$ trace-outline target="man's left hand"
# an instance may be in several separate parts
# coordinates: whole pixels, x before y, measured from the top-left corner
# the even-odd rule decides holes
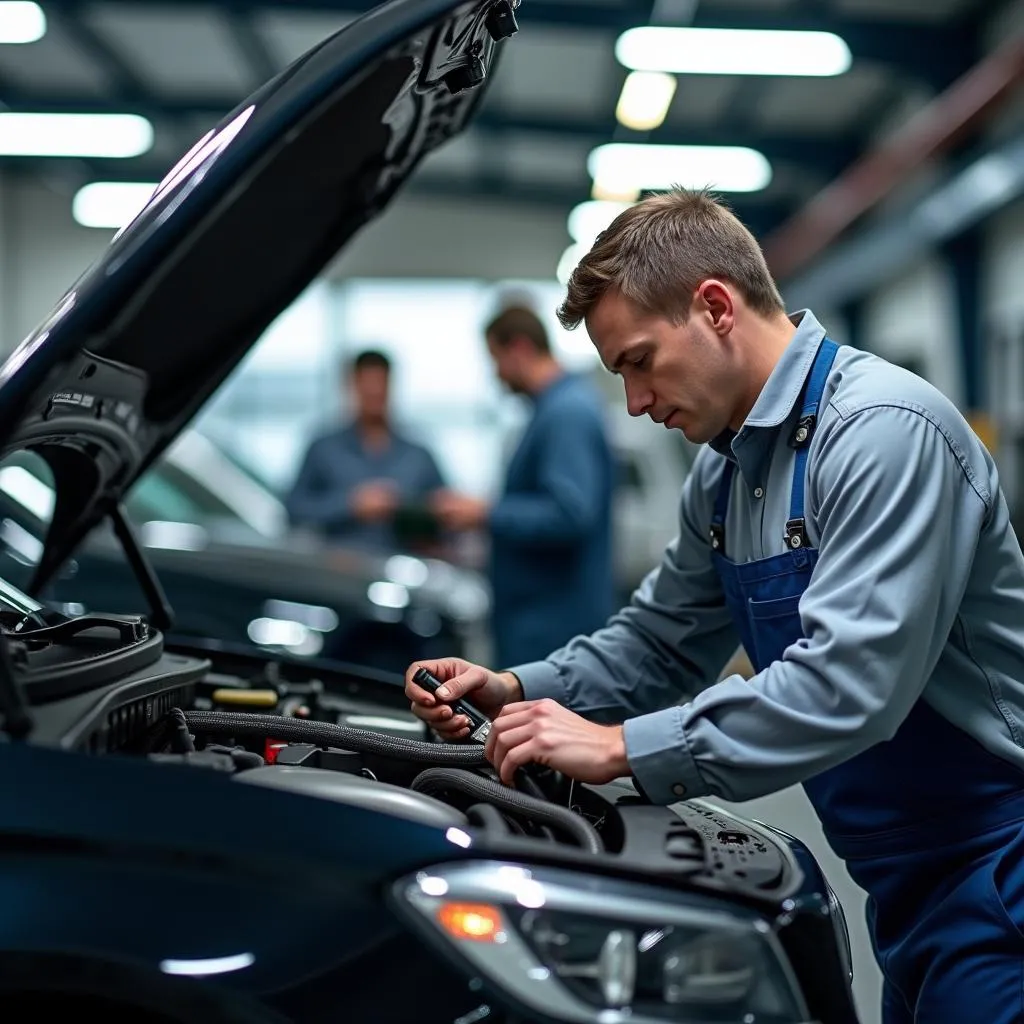
[[[539,763],[560,772],[579,782],[602,784],[630,773],[621,726],[605,726],[592,723],[549,699],[542,699],[508,704],[494,720],[485,749],[486,756],[498,771],[503,783],[511,785],[515,771],[526,763]]]
[[[433,509],[445,528],[454,531],[461,531],[481,528],[486,524],[490,507],[488,502],[471,496],[450,492],[445,492],[435,496],[432,502]]]

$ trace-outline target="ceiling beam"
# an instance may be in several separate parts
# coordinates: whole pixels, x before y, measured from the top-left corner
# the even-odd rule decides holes
[[[982,121],[1010,97],[1024,78],[1024,37],[1014,38],[987,56],[946,91],[853,164],[764,242],[765,254],[775,276],[783,281],[803,269],[856,221],[925,164],[946,151],[977,129]]]
[[[873,224],[854,231],[823,254],[796,277],[782,283],[789,308],[813,305],[832,308],[857,300],[893,278],[926,254],[931,253],[984,221],[1024,194],[1024,133],[994,149],[976,155],[972,161],[923,196]]]
[[[832,10],[760,11],[754,8],[734,10],[709,9],[699,3],[690,23],[696,27],[808,30],[831,31],[843,36],[855,59],[885,63],[906,76],[912,76],[940,89],[965,69],[965,25],[957,21],[936,24],[886,18],[854,17]],[[634,26],[649,24],[651,0],[627,0],[619,5],[555,0],[523,0],[517,13],[521,27],[541,26],[616,34]],[[245,16],[269,10],[362,13],[378,5],[361,0],[218,0],[218,9]],[[108,6],[124,5],[136,10],[149,5],[155,8],[197,8],[197,0],[102,0]],[[47,11],[78,14],[92,4],[94,0],[46,0]],[[968,62],[975,55],[966,54]]]
[[[114,89],[132,93],[144,92],[144,87],[132,68],[125,62],[115,48],[111,46],[83,20],[76,16],[77,12],[73,8],[53,10],[52,6],[47,2],[47,16],[57,23],[67,37],[91,60],[100,66],[109,78]]]
[[[818,133],[774,132],[747,126],[729,127],[734,123],[724,118],[720,127],[676,128],[663,126],[643,135],[645,142],[670,145],[742,145],[759,149],[771,162],[788,162],[810,167],[827,178],[834,177],[864,150],[865,139],[860,135],[823,138]],[[139,113],[163,124],[186,120],[189,126],[206,119],[212,126],[245,98],[207,96],[157,99],[145,92],[128,89],[98,100],[77,95],[19,90],[6,83],[0,83],[0,100],[6,108],[17,111],[83,113]],[[612,141],[619,128],[613,116],[589,119],[570,115],[545,113],[516,114],[485,104],[473,121],[470,130],[497,139],[504,135],[535,135],[540,145],[549,140],[573,139],[592,146]]]
[[[414,197],[472,202],[490,201],[513,207],[526,207],[549,210],[553,217],[564,218],[572,207],[588,198],[586,191],[570,186],[533,183],[492,174],[458,177],[427,172],[414,174],[403,192]],[[2,158],[0,168],[5,174],[43,182],[55,192],[70,197],[83,184],[92,180],[160,180],[169,168],[150,163],[131,171],[123,165],[128,161],[106,159],[68,160],[59,165],[57,161],[32,158]],[[792,212],[792,203],[779,200],[766,201],[744,193],[725,198],[728,204],[756,234],[770,230]]]
[[[770,161],[802,164],[832,178],[863,151],[865,140],[859,135],[822,138],[819,133],[801,134],[795,131],[773,132],[754,127],[731,128],[727,118],[720,127],[686,128],[660,127],[644,134],[644,141],[669,145],[749,145],[762,152]],[[70,114],[139,114],[165,124],[186,120],[189,126],[207,119],[212,126],[246,97],[197,96],[157,98],[135,88],[122,90],[100,99],[48,92],[32,92],[0,82],[0,100],[7,110]],[[591,119],[559,114],[514,114],[485,105],[472,121],[471,131],[499,139],[502,135],[537,135],[541,143],[548,140],[575,139],[594,146],[612,140],[618,128],[613,116]]]
[[[273,78],[279,71],[278,65],[264,41],[253,25],[251,19],[237,12],[229,11],[225,16],[235,44],[245,58],[255,81],[261,84]]]

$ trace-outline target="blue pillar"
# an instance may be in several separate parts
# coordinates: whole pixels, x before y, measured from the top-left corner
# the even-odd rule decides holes
[[[862,295],[841,305],[838,310],[844,319],[847,333],[846,343],[851,346],[868,352],[864,330],[865,310],[865,300]]]
[[[965,410],[971,413],[985,408],[987,400],[985,352],[981,331],[981,239],[979,230],[973,228],[942,244],[942,251],[952,275],[956,310],[956,323],[959,346]]]

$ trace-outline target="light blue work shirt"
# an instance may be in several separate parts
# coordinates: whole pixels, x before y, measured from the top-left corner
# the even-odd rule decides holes
[[[795,451],[788,442],[799,415],[798,396],[825,330],[808,310],[791,317],[798,328],[738,434],[721,437],[701,451],[682,491],[679,535],[624,608],[602,630],[574,640],[542,661],[514,667],[527,699],[549,697],[596,722],[623,722],[627,756],[633,774],[651,800],[660,803],[711,794],[731,800],[748,800],[800,782],[892,737],[919,697],[991,752],[1024,770],[1024,562],[991,456],[952,403],[926,381],[871,354],[841,347],[829,377],[806,467],[806,529],[820,556],[799,606],[804,636],[749,681],[736,674],[714,682],[739,642],[712,559],[708,529],[725,458],[737,462],[726,526],[730,558],[740,563],[782,553],[789,512]],[[955,788],[956,768],[936,749],[935,761],[920,770],[946,772]]]

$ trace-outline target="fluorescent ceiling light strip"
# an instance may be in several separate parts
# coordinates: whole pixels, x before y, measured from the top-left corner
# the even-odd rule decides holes
[[[75,221],[85,227],[119,229],[132,221],[141,212],[156,188],[156,182],[94,182],[79,189],[72,202],[72,211]]]
[[[676,77],[662,72],[633,71],[626,77],[616,109],[617,120],[625,127],[638,131],[651,130],[661,125],[664,121],[676,90]]]
[[[129,158],[143,154],[151,148],[153,141],[153,127],[147,119],[133,114],[75,114],[12,112],[0,112],[0,155],[34,157],[90,157]]]
[[[634,204],[627,202],[601,201],[593,200],[578,204],[570,213],[568,219],[568,232],[573,241],[589,249],[593,244],[599,234],[606,229],[619,214]]]
[[[762,190],[770,183],[772,175],[771,166],[763,154],[751,148],[734,146],[682,146],[611,143],[595,148],[588,157],[588,169],[598,192],[603,195],[630,196],[641,190],[664,191],[676,185],[688,188],[709,188],[724,192],[749,192]]]
[[[45,35],[47,24],[45,15],[39,4],[20,0],[6,0],[0,3],[0,44],[28,44],[40,39]]]
[[[833,33],[813,31],[761,30],[642,26],[628,30],[618,38],[615,49],[616,57],[622,65],[635,71],[695,74],[797,76],[825,77],[841,74],[851,67],[852,56],[844,40]]]
[[[558,262],[556,270],[556,277],[561,285],[566,286],[573,271],[588,250],[588,246],[576,243],[568,247],[563,253]]]

